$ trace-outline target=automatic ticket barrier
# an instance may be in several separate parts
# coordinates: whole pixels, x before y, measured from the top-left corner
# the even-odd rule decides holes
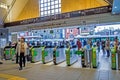
[[[56,65],[66,60],[64,59],[66,58],[65,55],[65,47],[63,46],[57,46],[59,47],[56,46],[53,51],[53,63]]]
[[[71,49],[69,46],[66,50],[66,62],[67,66],[70,66],[76,62],[77,62],[78,59],[77,58],[76,52],[77,50],[76,46],[72,46]]]
[[[81,49],[76,51],[76,54],[79,56],[81,56],[81,61],[82,67],[85,67],[85,58],[84,49],[82,47]]]
[[[16,52],[15,47],[7,46],[4,48],[5,59],[8,60],[13,59],[13,57],[14,57]]]
[[[53,51],[54,47],[52,46],[45,46],[47,47],[42,47],[42,60],[43,64],[44,64],[53,60]]]
[[[111,68],[114,70],[116,70],[116,52],[117,52],[115,48],[113,47],[111,50]]]
[[[37,62],[41,60],[42,60],[42,48],[39,46],[33,46],[31,50],[32,54],[32,62]]]
[[[97,68],[98,66],[99,61],[98,60],[99,55],[97,53],[97,47],[93,47],[92,50],[92,66],[93,68]]]
[[[82,67],[89,67],[87,66],[91,67],[92,65],[93,68],[97,68],[98,66],[98,54],[96,53],[97,49],[96,47],[91,48],[93,49],[86,50],[85,48],[81,48],[81,49],[76,51],[77,56],[78,55],[81,55],[81,61]]]

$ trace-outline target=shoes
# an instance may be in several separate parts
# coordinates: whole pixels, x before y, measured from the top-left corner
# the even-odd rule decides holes
[[[22,70],[21,66],[19,69],[20,70]]]
[[[3,64],[1,61],[0,64]]]
[[[25,64],[23,64],[23,67],[25,67]]]

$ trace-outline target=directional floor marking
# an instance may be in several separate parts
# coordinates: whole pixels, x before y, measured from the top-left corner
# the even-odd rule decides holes
[[[0,74],[0,78],[3,78],[9,80],[27,80],[27,79],[16,76],[5,74]]]

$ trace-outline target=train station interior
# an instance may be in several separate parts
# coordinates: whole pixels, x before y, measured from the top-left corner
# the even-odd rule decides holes
[[[120,80],[120,0],[0,0],[0,80]]]

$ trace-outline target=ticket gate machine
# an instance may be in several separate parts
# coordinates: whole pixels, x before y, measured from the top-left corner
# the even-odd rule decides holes
[[[39,46],[33,46],[31,50],[32,54],[32,62],[37,62],[41,60],[42,60],[42,48]]]
[[[15,55],[16,51],[14,46],[6,46],[4,49],[5,59],[8,60],[13,59],[14,55]]]
[[[76,62],[77,62],[78,58],[77,60],[76,50],[77,52],[77,47],[75,46],[70,47],[72,48],[68,47],[66,50],[66,62],[67,66],[70,66]]]
[[[58,46],[54,48],[53,55],[53,61],[55,65],[56,65],[66,60],[64,59],[66,58],[65,55],[65,46]]]
[[[42,60],[43,64],[44,64],[53,60],[53,51],[54,47],[52,46],[45,46],[43,47],[42,48]]]

